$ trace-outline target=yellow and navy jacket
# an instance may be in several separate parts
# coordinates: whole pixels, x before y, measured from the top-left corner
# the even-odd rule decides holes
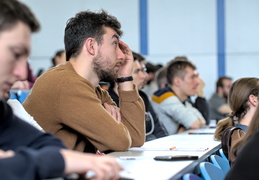
[[[186,129],[190,128],[193,123],[199,118],[204,120],[203,116],[202,115],[197,109],[193,107],[191,103],[187,101],[183,102],[180,101],[180,100],[170,87],[166,87],[161,89],[155,92],[153,96],[152,95],[152,100],[153,106],[156,112],[159,117],[159,119],[166,129],[169,135],[174,134],[176,134],[180,125],[183,125]]]

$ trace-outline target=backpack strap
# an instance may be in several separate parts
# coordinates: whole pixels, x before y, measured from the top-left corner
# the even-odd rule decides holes
[[[234,127],[233,126],[226,128],[223,132],[221,140],[221,143],[223,152],[228,159],[228,155],[231,147],[231,137],[234,131],[238,130],[242,130],[242,129],[238,127]]]

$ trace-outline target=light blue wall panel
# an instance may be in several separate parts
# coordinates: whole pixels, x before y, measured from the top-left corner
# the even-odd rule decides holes
[[[131,49],[135,51],[139,51],[140,46],[139,39],[139,4],[138,0],[108,0],[110,1],[104,0],[85,0],[84,7],[85,9],[89,9],[94,11],[99,10],[102,8],[104,9],[114,16],[121,22],[123,33],[122,40],[126,42],[130,47]]]
[[[227,54],[226,58],[227,74],[235,79],[243,77],[248,77],[252,76],[259,77],[259,69],[258,71],[259,63],[259,9],[259,0],[226,0],[226,9],[227,7],[226,16],[226,50]]]
[[[212,54],[216,53],[216,16],[215,1],[201,0],[161,0],[159,1],[149,1],[149,23],[150,55],[157,54],[195,54]]]
[[[207,97],[214,91],[214,85],[217,78],[217,57],[216,9],[216,1],[200,0],[165,0],[155,1],[149,0],[149,29],[149,52],[148,59],[153,62],[161,62],[165,64],[176,56],[185,55],[195,63],[202,77],[206,83],[205,93]]]

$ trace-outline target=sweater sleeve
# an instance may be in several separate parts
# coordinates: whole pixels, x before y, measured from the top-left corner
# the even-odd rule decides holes
[[[145,108],[144,103],[137,90],[134,84],[134,89],[131,91],[124,91],[118,90],[119,94],[120,104],[120,110],[122,118],[122,123],[126,126],[130,133],[132,142],[131,147],[136,147],[141,146],[144,144],[145,140]]]
[[[51,147],[42,148],[41,150],[36,150],[27,147],[23,147],[16,151],[14,156],[10,158],[4,158],[0,159],[0,168],[0,175],[1,179],[16,180],[40,179],[48,178],[59,177],[63,176],[64,166],[64,161],[59,151],[59,149]]]

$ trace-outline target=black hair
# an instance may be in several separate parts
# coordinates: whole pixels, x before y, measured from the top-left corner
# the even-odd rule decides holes
[[[102,10],[101,11],[96,13],[94,12],[88,11],[84,11],[77,13],[75,17],[69,19],[66,26],[65,30],[64,43],[65,43],[66,59],[68,60],[72,57],[77,57],[81,51],[83,45],[87,38],[91,38],[89,37],[95,38],[98,44],[101,44],[103,39],[103,34],[105,34],[105,32],[104,27],[108,27],[111,28],[117,32],[120,37],[122,35],[122,31],[120,30],[121,26],[116,17],[109,15],[106,11]]]
[[[15,0],[0,0],[0,8],[1,6],[0,15],[0,32],[13,27],[14,26],[20,21],[28,25],[30,29],[32,32],[36,32],[40,29],[40,25],[38,21],[30,9],[24,4],[19,1]]]

